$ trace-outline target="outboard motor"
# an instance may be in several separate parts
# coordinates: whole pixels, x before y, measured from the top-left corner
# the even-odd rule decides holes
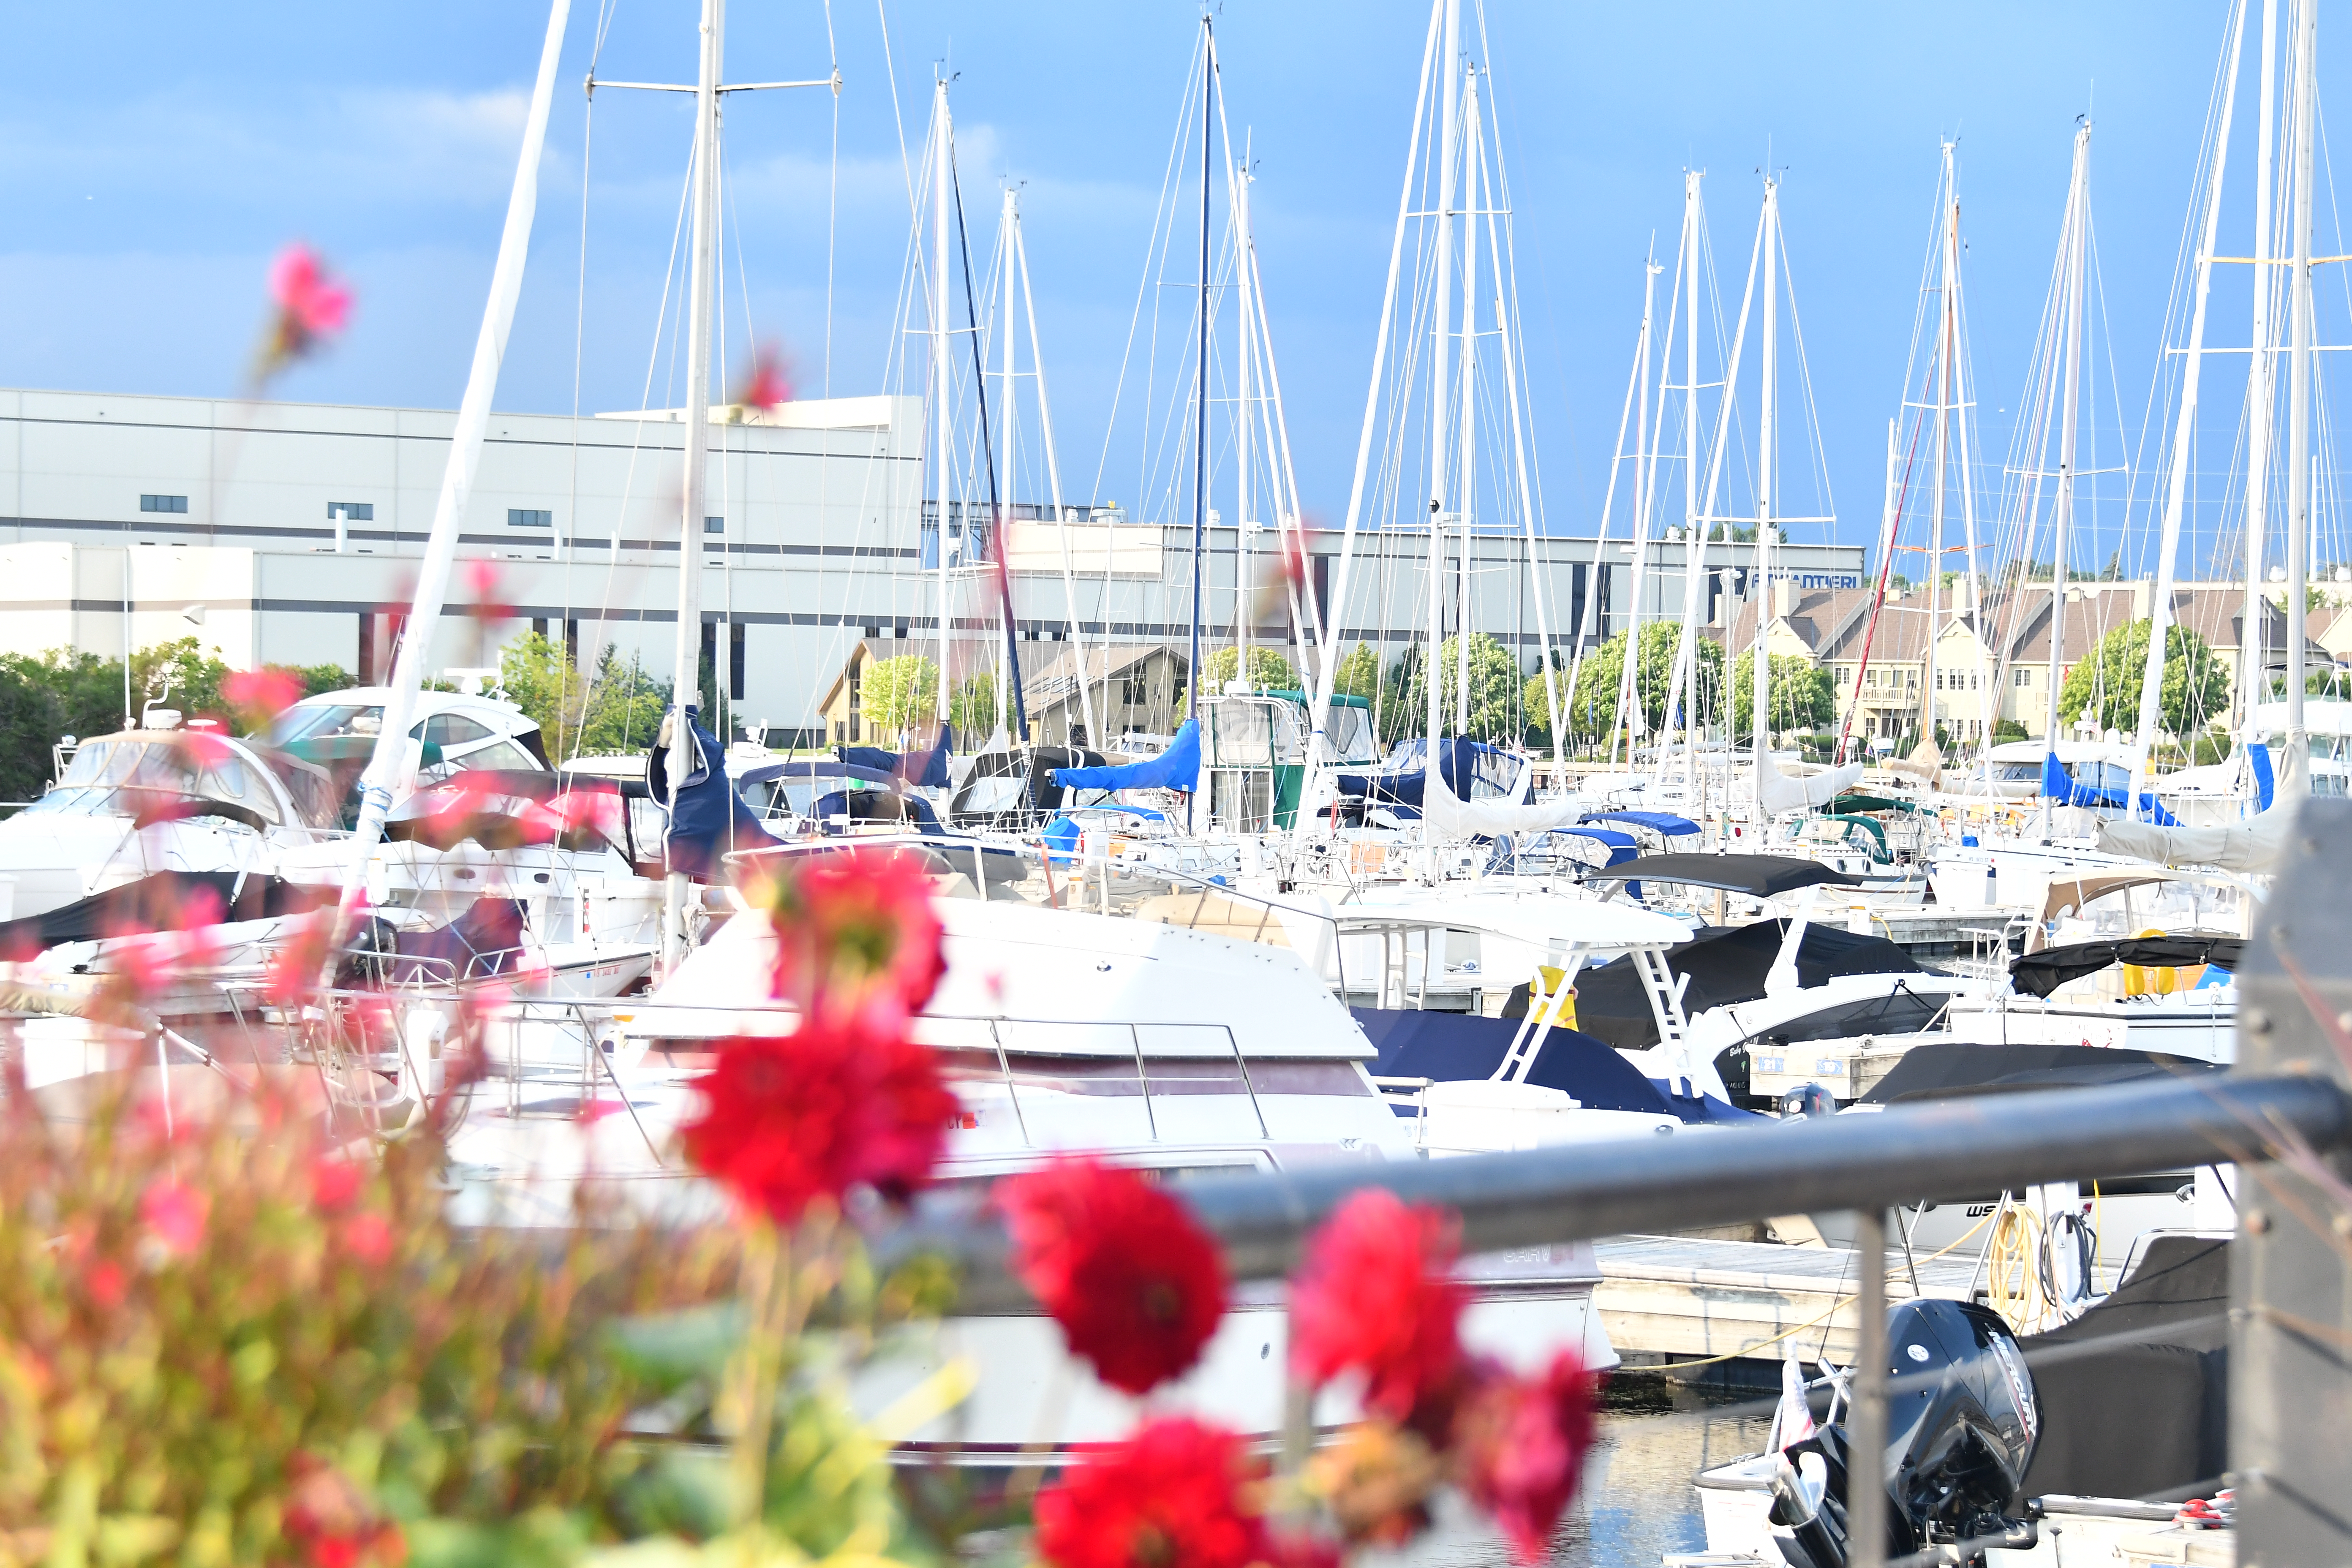
[[[1837,1110],[1836,1100],[1831,1092],[1817,1083],[1806,1083],[1788,1090],[1780,1096],[1777,1108],[1782,1117],[1791,1119],[1833,1116]]]
[[[1937,1547],[1955,1548],[1953,1561],[1979,1561],[1986,1548],[2030,1550],[2037,1538],[2034,1524],[2006,1516],[2032,1457],[2042,1425],[2032,1378],[2013,1333],[1996,1314],[1970,1304],[1925,1299],[1899,1304],[1888,1312],[1888,1445],[1877,1467],[1888,1492],[1886,1555],[1890,1561]],[[1786,1449],[1770,1515],[1775,1541],[1792,1568],[1844,1568],[1848,1561],[1849,1429],[1842,1421]]]

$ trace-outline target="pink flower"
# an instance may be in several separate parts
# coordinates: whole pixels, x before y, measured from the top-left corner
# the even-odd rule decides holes
[[[305,357],[345,328],[353,300],[350,289],[329,275],[317,253],[298,241],[283,249],[272,264],[268,283],[274,310],[253,369],[256,382],[264,382],[298,358]]]
[[[1496,1520],[1520,1562],[1533,1563],[1544,1559],[1551,1534],[1574,1493],[1594,1436],[1594,1380],[1571,1352],[1563,1352],[1538,1375],[1524,1378],[1498,1369],[1486,1371],[1463,1402],[1454,1427],[1464,1491]]]
[[[305,696],[302,681],[285,670],[268,668],[232,673],[222,681],[222,696],[248,731],[258,730]]]
[[[149,1184],[142,1194],[140,1205],[142,1220],[172,1256],[184,1257],[193,1253],[203,1244],[209,1210],[209,1196],[201,1191],[168,1177],[159,1177]]]
[[[353,299],[350,290],[329,276],[318,254],[299,241],[282,250],[272,265],[269,279],[270,294],[279,309],[309,336],[315,337],[341,331],[346,324]]]
[[[394,1248],[394,1236],[389,1220],[382,1214],[373,1211],[362,1211],[345,1219],[338,1229],[338,1237],[342,1249],[364,1267],[378,1268],[389,1260]]]
[[[734,401],[739,406],[766,410],[793,400],[793,390],[790,383],[788,368],[779,352],[771,344],[755,351],[750,379]]]
[[[312,1200],[315,1206],[324,1213],[336,1213],[349,1206],[360,1194],[365,1179],[365,1173],[359,1164],[344,1159],[320,1159],[312,1168]]]

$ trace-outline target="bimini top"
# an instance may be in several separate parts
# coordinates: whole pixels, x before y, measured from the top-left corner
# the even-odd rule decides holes
[[[896,786],[899,776],[886,767],[866,765],[856,762],[818,760],[763,763],[743,771],[734,781],[739,788],[778,780],[815,780],[846,778],[884,786]]]
[[[949,763],[954,738],[952,725],[942,722],[935,746],[928,750],[900,753],[878,747],[857,745],[836,746],[835,754],[842,763],[885,773],[891,777],[919,787],[948,788],[952,784]]]
[[[1665,837],[1691,836],[1700,833],[1699,825],[1686,816],[1664,812],[1640,810],[1613,810],[1583,814],[1580,818],[1580,825],[1613,822],[1646,828]]]
[[[2234,973],[2242,961],[2246,939],[2226,935],[2188,934],[2093,941],[2050,948],[2017,958],[2011,964],[2011,985],[2021,994],[2045,998],[2068,982],[2119,963],[2152,967],[2176,967],[2204,963]]]
[[[1587,874],[1587,881],[1612,879],[1653,881],[1738,892],[1760,899],[1819,884],[1843,886],[1866,886],[1865,878],[1836,870],[1820,862],[1786,856],[1754,854],[1664,854],[1645,856]]]
[[[1862,1104],[1888,1105],[1990,1094],[2077,1087],[2099,1087],[2158,1078],[2198,1077],[2226,1070],[2216,1064],[2138,1049],[2093,1046],[2027,1044],[1991,1045],[1971,1042],[1927,1042],[1907,1050],[1882,1079],[1859,1100]]]
[[[1685,1015],[1761,998],[1787,931],[1787,921],[1765,920],[1744,926],[1704,928],[1689,941],[1665,952],[1665,964],[1674,974],[1686,978],[1683,999]],[[1578,1027],[1622,1049],[1643,1049],[1658,1043],[1657,1021],[1640,976],[1631,963],[1621,961],[1587,970],[1578,978]],[[1818,987],[1844,975],[1920,973],[1923,967],[1898,945],[1885,938],[1850,932],[1833,926],[1808,923],[1795,956],[1800,987]]]

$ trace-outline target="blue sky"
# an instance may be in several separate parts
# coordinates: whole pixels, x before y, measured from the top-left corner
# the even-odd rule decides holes
[[[2094,190],[2112,381],[2094,414],[2103,464],[2137,445],[2227,12],[2220,4],[1982,4],[1964,8],[1730,4],[1591,7],[1495,3],[1486,19],[1498,121],[1514,183],[1529,382],[1552,527],[1587,532],[1596,516],[1638,316],[1643,250],[1672,248],[1685,165],[1705,168],[1723,289],[1736,300],[1763,166],[1780,168],[1789,248],[1843,540],[1875,534],[1885,424],[1899,399],[1942,137],[1959,136],[1975,363],[1984,404],[1984,463],[1998,469],[2051,269],[2076,115],[2095,110]],[[544,14],[537,5],[18,5],[0,60],[0,384],[180,394],[232,392],[257,331],[267,258],[288,237],[307,237],[352,279],[360,306],[348,340],[278,386],[293,399],[449,405],[458,395],[490,266]],[[957,5],[893,0],[887,15],[907,133],[919,141],[934,67],[954,69],[963,185],[983,230],[999,178],[1020,179],[1066,474],[1091,488],[1199,12],[1187,4]],[[1420,3],[1230,3],[1217,13],[1229,115],[1256,149],[1255,217],[1307,506],[1328,520],[1343,511],[1427,11]],[[740,249],[730,248],[730,324],[740,356],[746,323],[789,347],[803,390],[829,376],[835,393],[879,391],[907,240],[907,203],[876,6],[818,4],[737,2],[728,32],[730,78],[813,77],[840,60],[838,205],[827,219],[835,108],[824,93],[764,94],[730,109],[728,159]],[[588,409],[635,406],[646,371],[686,152],[685,100],[607,92],[595,109],[580,396]],[[572,17],[526,292],[499,395],[503,406],[559,412],[572,405],[585,75],[599,11],[582,0]],[[606,78],[691,79],[692,0],[617,0],[598,68]],[[2246,313],[2217,287],[2214,342],[2243,342]],[[1137,456],[1114,445],[1101,500],[1120,499]],[[2078,563],[2125,543],[2111,503]],[[2242,360],[2208,390],[2235,417]],[[2226,474],[2226,445],[2198,464]]]

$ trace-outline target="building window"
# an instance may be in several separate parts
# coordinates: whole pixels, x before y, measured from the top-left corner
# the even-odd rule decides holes
[[[142,494],[140,508],[142,513],[187,513],[187,497],[181,495]]]
[[[705,516],[704,521],[704,527],[707,535],[723,535],[726,530],[725,519],[721,516]]]
[[[2022,689],[2031,686],[2031,670],[2024,668],[2019,668],[2013,671],[2013,683],[2016,688]]]
[[[341,501],[331,501],[326,504],[328,521],[373,521],[373,503]]]
[[[730,700],[740,702],[746,699],[747,660],[746,628],[744,623],[730,621],[729,625],[730,645]]]
[[[509,508],[506,518],[509,526],[544,530],[552,530],[552,514],[551,510]]]

